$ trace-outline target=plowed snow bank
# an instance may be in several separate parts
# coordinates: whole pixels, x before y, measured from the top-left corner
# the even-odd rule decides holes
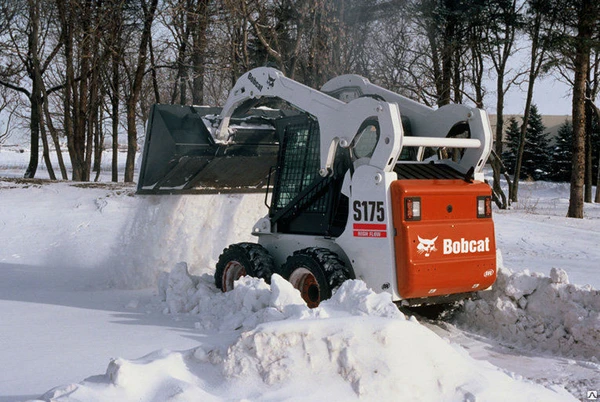
[[[483,293],[481,300],[467,301],[464,310],[456,317],[458,325],[482,332],[491,337],[519,344],[527,349],[539,349],[568,356],[596,360],[600,358],[600,292],[588,286],[580,286],[569,283],[567,274],[564,270],[553,268],[549,277],[544,275],[527,271],[514,273],[509,269],[501,267],[498,273],[498,279],[492,291]]]
[[[362,281],[346,281],[334,296],[315,309],[309,309],[292,286],[278,275],[274,275],[270,286],[263,281],[252,278],[241,278],[232,292],[222,293],[215,288],[209,275],[199,277],[188,274],[186,264],[180,263],[160,280],[160,292],[168,311],[190,312],[196,315],[201,326],[219,329],[222,340],[230,337],[231,341],[217,346],[206,344],[184,352],[161,351],[137,360],[116,359],[111,362],[105,375],[93,377],[80,384],[60,387],[44,395],[43,399],[57,401],[96,400],[173,400],[348,400],[475,401],[529,401],[533,400],[556,401],[574,400],[563,388],[550,390],[538,385],[516,380],[488,363],[474,360],[464,350],[445,341],[413,319],[407,319],[393,304],[389,295],[372,293]],[[140,386],[148,380],[151,386]]]

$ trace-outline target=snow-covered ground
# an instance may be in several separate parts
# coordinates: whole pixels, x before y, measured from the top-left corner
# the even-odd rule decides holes
[[[466,303],[451,321],[418,320],[398,311],[386,296],[373,293],[359,281],[349,281],[317,309],[309,310],[289,284],[275,276],[271,285],[249,278],[241,280],[232,293],[222,294],[213,287],[212,275],[217,256],[229,243],[253,240],[249,234],[254,221],[265,213],[262,195],[134,196],[134,186],[105,184],[36,183],[0,179],[0,402],[34,399],[63,401],[338,400],[508,401],[587,400],[587,391],[600,391],[600,284],[600,205],[586,205],[586,220],[566,219],[568,188],[565,184],[525,183],[521,185],[521,202],[509,211],[495,211],[497,241],[504,265],[494,290],[479,300]],[[16,177],[14,163],[0,150],[0,176]]]

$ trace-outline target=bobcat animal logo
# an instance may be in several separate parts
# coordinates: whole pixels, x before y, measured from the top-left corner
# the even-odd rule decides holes
[[[426,257],[429,257],[432,252],[437,251],[436,247],[435,246],[435,242],[438,238],[438,236],[432,239],[424,239],[419,236],[418,237],[419,243],[417,247],[418,253],[421,254],[425,254]]]

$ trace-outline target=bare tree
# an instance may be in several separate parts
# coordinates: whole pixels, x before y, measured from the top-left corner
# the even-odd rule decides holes
[[[119,125],[119,108],[121,101],[120,91],[121,87],[120,68],[123,61],[124,45],[123,35],[124,3],[122,0],[109,0],[107,6],[108,7],[107,14],[109,20],[108,27],[110,33],[105,38],[105,46],[110,60],[105,72],[105,80],[106,92],[110,102],[111,137],[112,143],[111,178],[112,182],[118,182]]]
[[[101,87],[101,72],[104,58],[100,39],[106,30],[106,24],[107,20],[103,3],[99,1],[72,0],[68,1],[56,0],[61,28],[61,39],[64,50],[64,67],[65,85],[63,97],[64,128],[73,171],[72,176],[73,180],[84,181],[90,180],[94,155],[99,159],[99,154],[93,151],[101,149],[97,122],[101,103],[100,95]]]
[[[508,206],[504,193],[500,185],[500,180],[502,168],[502,162],[500,158],[503,152],[504,112],[505,95],[508,91],[518,80],[521,74],[519,71],[510,71],[508,65],[511,56],[518,52],[516,41],[519,30],[522,26],[522,9],[515,0],[495,0],[489,2],[485,8],[483,20],[485,27],[483,32],[484,36],[481,44],[484,53],[489,59],[496,77],[496,135],[494,143],[495,156],[490,163],[493,169],[493,192],[501,197],[499,206],[504,209]],[[509,199],[513,198],[510,193],[511,188],[509,186]]]
[[[4,90],[0,90],[0,113],[6,113],[8,116],[4,123],[4,129],[0,133],[0,145],[2,145],[9,137],[11,133],[12,122],[15,115],[16,110],[19,106],[18,100],[14,99]]]
[[[193,104],[202,104],[204,100],[203,92],[206,61],[207,31],[210,21],[210,17],[213,11],[210,7],[212,2],[208,0],[169,0],[164,10],[163,25],[169,30],[174,41],[175,49],[175,62],[173,68],[176,72],[176,82],[171,93],[171,103],[188,104],[187,95],[189,89],[191,93],[191,100]]]
[[[136,111],[142,87],[145,71],[152,26],[157,8],[158,0],[140,0],[141,14],[141,26],[142,28],[135,57],[135,61],[130,64],[124,63],[128,78],[128,85],[126,97],[127,125],[127,136],[128,140],[127,153],[124,177],[124,182],[132,182],[134,173],[135,161],[135,157],[137,150],[137,126]]]
[[[526,139],[526,135],[532,106],[534,85],[536,81],[542,73],[546,65],[549,61],[549,53],[556,37],[555,32],[558,24],[559,16],[563,11],[561,6],[557,6],[552,0],[530,0],[528,3],[529,7],[528,12],[528,22],[525,29],[528,34],[531,43],[530,54],[530,63],[528,71],[527,84],[527,93],[523,121],[521,128],[518,151],[516,157],[515,173],[510,196],[513,202],[518,202],[518,197],[519,179],[523,161],[523,156]]]
[[[586,136],[585,125],[586,81],[588,74],[592,40],[595,28],[598,22],[598,4],[592,0],[582,0],[577,13],[577,35],[575,39],[575,46],[573,100],[573,152],[570,196],[567,216],[574,218],[583,218],[583,206],[584,196],[583,191],[585,176],[585,140]]]
[[[30,130],[30,143],[31,149],[30,160],[24,176],[29,179],[35,177],[39,161],[40,126],[43,122],[43,104],[44,100],[43,91],[43,78],[51,63],[60,49],[60,43],[52,44],[47,42],[53,18],[49,17],[53,10],[48,4],[39,0],[29,0],[25,3],[3,3],[2,7],[13,52],[5,57],[11,57],[0,75],[0,85],[22,94],[29,100],[30,106],[29,124]],[[41,138],[44,149],[43,154],[50,178],[55,180],[55,177],[50,159],[47,140],[43,132]],[[23,85],[23,80],[30,80],[29,89]],[[47,92],[57,90],[53,89]]]

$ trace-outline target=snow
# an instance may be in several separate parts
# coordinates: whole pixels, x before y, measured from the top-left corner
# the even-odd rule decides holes
[[[278,400],[284,399],[313,400],[332,398],[340,400],[473,400],[502,401],[510,394],[512,400],[564,400],[569,396],[563,391],[556,392],[537,385],[515,380],[492,365],[476,361],[461,349],[448,343],[413,319],[407,319],[396,307],[389,296],[374,294],[360,281],[347,281],[331,299],[315,309],[309,309],[289,283],[275,274],[270,286],[258,279],[242,278],[231,293],[220,294],[204,280],[186,274],[185,265],[179,263],[169,276],[165,288],[161,290],[170,309],[172,301],[181,302],[191,298],[203,305],[206,312],[192,308],[198,319],[209,322],[218,332],[239,331],[230,346],[205,347],[201,346],[182,352],[160,351],[137,360],[114,359],[110,363],[105,375],[93,377],[79,384],[60,387],[42,396],[43,400],[63,401],[94,400],[191,400],[251,399]],[[201,296],[196,295],[194,281]]]
[[[561,268],[566,270],[572,283],[580,285],[590,285],[600,290],[600,275],[598,275],[600,256],[600,204],[586,204],[584,208],[584,220],[566,218],[569,194],[569,185],[565,183],[531,182],[520,182],[519,201],[510,211],[495,211],[494,219],[496,227],[498,248],[501,249],[505,265],[514,271],[521,271],[528,269],[532,272],[540,272],[548,276],[552,268]]]
[[[155,285],[160,273],[172,269],[174,262],[184,261],[197,268],[199,272],[211,272],[222,250],[230,244],[242,241],[256,241],[250,233],[255,220],[264,215],[264,195],[238,195],[136,196],[137,206],[130,219],[121,223],[123,227],[118,241],[122,246],[114,250],[107,264],[112,270],[111,278],[113,285],[122,288],[143,288]]]
[[[6,144],[0,144],[0,177],[22,178],[24,173],[28,166],[30,153],[28,149],[28,145],[23,146],[13,143],[12,137],[9,137],[10,145]],[[101,159],[101,176],[105,177],[106,181],[110,181],[112,164],[112,150],[104,150]],[[40,148],[38,167],[36,174],[36,178],[48,179],[49,176],[45,162]],[[57,153],[51,148],[49,153],[52,163],[54,172],[57,178],[61,178],[61,174],[59,166]],[[120,151],[118,154],[118,164],[119,172],[124,172],[126,157],[126,152]],[[72,173],[70,167],[69,154],[67,150],[63,148],[62,156],[70,179]],[[95,178],[95,171],[91,176]],[[122,179],[123,173],[120,174]]]
[[[582,359],[587,358],[597,363],[600,356],[600,291],[587,286],[579,286],[568,283],[567,272],[552,267],[551,277],[526,271],[515,273],[505,268],[499,272],[497,282],[493,291],[484,294],[480,300],[466,301],[464,310],[457,318],[460,325],[473,330],[484,331],[509,342],[514,342],[528,349],[539,348],[544,351]]]
[[[219,253],[232,242],[252,241],[251,226],[266,212],[262,195],[135,196],[131,185],[25,182],[0,179],[0,376],[0,400],[107,401],[335,400],[510,401],[586,399],[586,391],[600,390],[600,280],[596,272],[600,255],[600,207],[586,204],[586,220],[565,219],[568,187],[556,183],[521,183],[522,201],[510,211],[494,211],[501,268],[495,288],[475,301],[467,301],[451,322],[429,321],[401,313],[386,294],[376,294],[358,280],[345,282],[331,299],[310,310],[289,283],[275,275],[270,285],[259,279],[241,278],[233,291],[223,294],[215,288],[212,276]],[[0,166],[5,166],[5,151],[0,149]]]

